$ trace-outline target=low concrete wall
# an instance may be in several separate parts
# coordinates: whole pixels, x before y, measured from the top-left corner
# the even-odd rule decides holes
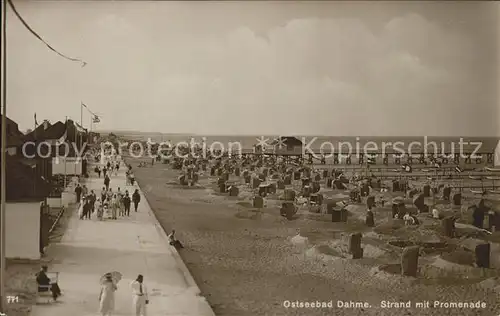
[[[51,197],[47,197],[47,205],[52,208],[59,208],[63,206],[62,202],[62,198]]]
[[[6,258],[12,258],[36,260],[40,259],[40,202],[20,202],[16,203],[7,203],[6,208]]]
[[[62,191],[62,196],[61,201],[62,199],[62,206],[63,204],[66,208],[70,204],[76,203],[76,193],[67,191],[63,192]]]
[[[52,174],[55,175],[60,174],[65,175],[63,174],[72,175],[82,175],[82,160],[80,159],[68,157],[67,158],[63,157],[56,157],[58,158],[53,158],[52,163]]]

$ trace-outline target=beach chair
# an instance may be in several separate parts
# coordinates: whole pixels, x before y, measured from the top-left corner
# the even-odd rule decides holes
[[[59,272],[48,272],[46,273],[47,277],[51,280],[49,285],[41,285],[37,284],[37,291],[36,304],[49,304],[53,302],[54,301],[52,295],[51,288],[53,284],[57,284],[58,282],[59,276]]]

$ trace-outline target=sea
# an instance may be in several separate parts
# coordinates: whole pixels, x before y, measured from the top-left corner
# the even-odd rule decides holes
[[[494,153],[500,139],[499,137],[484,137],[450,136],[446,137],[434,136],[407,136],[401,137],[391,136],[306,136],[288,135],[284,136],[266,135],[242,135],[238,136],[220,135],[213,135],[205,136],[193,134],[180,134],[133,132],[117,132],[112,133],[127,140],[143,142],[148,140],[155,143],[179,144],[184,142],[201,144],[205,143],[207,147],[212,146],[226,148],[234,147],[236,143],[244,150],[252,150],[256,144],[270,144],[281,137],[294,137],[301,141],[303,146],[307,146],[313,151],[333,152],[342,152],[349,147],[360,152],[364,151],[382,152],[382,147],[387,153],[396,146],[406,152],[422,152],[424,148],[443,153],[458,153],[461,147],[465,152],[480,154]]]

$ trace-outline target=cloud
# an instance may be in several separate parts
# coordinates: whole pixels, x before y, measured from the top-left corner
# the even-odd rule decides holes
[[[418,119],[422,120],[439,105],[465,109],[465,105],[457,104],[455,95],[460,89],[458,84],[464,73],[460,60],[450,64],[448,57],[457,51],[468,48],[466,40],[458,40],[457,34],[447,33],[419,16],[411,15],[391,20],[377,35],[357,19],[307,19],[293,20],[283,26],[270,30],[265,38],[258,36],[250,29],[242,27],[224,36],[205,39],[187,38],[183,44],[157,53],[169,55],[175,62],[168,75],[166,70],[160,86],[154,84],[148,92],[158,100],[163,100],[207,112],[216,111],[221,117],[229,106],[255,119],[257,113],[272,113],[278,116],[287,116],[288,124],[282,125],[279,120],[264,120],[269,130],[275,128],[283,132],[292,124],[299,124],[298,129],[311,132],[312,127],[319,133],[328,133],[334,125],[350,133],[356,133],[357,127],[348,120],[355,118],[371,128],[384,130],[386,118],[392,113],[411,113],[419,116],[408,120],[406,126],[422,132]],[[329,121],[319,126],[314,123],[317,116],[329,116]],[[190,52],[186,58],[180,58],[186,50]]]
[[[190,131],[202,133],[268,133],[285,134],[292,129],[298,133],[317,134],[402,134],[406,128],[407,134],[450,134],[462,132],[467,123],[483,127],[482,134],[491,134],[494,128],[489,124],[481,124],[485,119],[484,111],[470,112],[471,101],[482,103],[481,97],[490,97],[481,82],[471,82],[467,76],[477,60],[472,42],[461,34],[415,14],[394,18],[378,29],[370,28],[359,19],[337,18],[305,18],[292,20],[261,33],[243,26],[228,32],[204,34],[168,30],[164,32],[116,15],[108,15],[98,20],[97,27],[87,30],[84,42],[90,61],[85,75],[86,91],[96,103],[105,104],[109,112],[120,111],[120,119],[114,119],[112,128],[129,128],[133,121],[135,128],[149,130]]]

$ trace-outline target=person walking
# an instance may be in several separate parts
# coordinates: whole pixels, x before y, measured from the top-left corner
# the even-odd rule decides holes
[[[103,187],[101,191],[101,200],[103,203],[106,199],[107,197],[107,192],[106,187]]]
[[[141,198],[138,189],[136,189],[133,194],[132,196],[132,200],[134,204],[134,209],[136,213],[138,210],[138,206],[140,202]]]
[[[149,303],[148,294],[147,288],[143,281],[144,281],[143,275],[139,274],[135,281],[131,282],[131,286],[133,297],[133,301],[135,316],[147,316],[146,311],[146,307]]]
[[[114,194],[112,190],[112,188],[109,188],[107,191],[107,196],[108,200],[111,200],[112,199]]]
[[[118,175],[119,167],[120,167],[120,163],[118,161],[115,166],[116,171],[116,175]]]
[[[111,201],[107,196],[103,203],[104,214],[108,219],[111,218]]]
[[[81,184],[77,184],[76,189],[75,187],[75,192],[77,201],[75,202],[80,203],[82,194],[82,189],[80,185]]]
[[[97,197],[94,191],[95,190],[91,190],[89,197],[90,197],[91,201],[91,213],[92,215],[95,211],[95,206],[97,199]]]
[[[118,187],[116,195],[117,195],[117,200],[119,207],[119,214],[120,216],[124,216],[124,210],[122,198],[123,198],[122,191],[121,193],[120,187]]]
[[[104,178],[104,184],[106,188],[106,190],[108,190],[110,185],[110,179],[109,175],[106,175]]]
[[[78,216],[81,221],[84,217],[84,211],[85,199],[82,199],[79,204],[78,211]]]
[[[130,173],[127,169],[126,174],[126,186],[129,186],[131,184],[130,179]]]
[[[101,290],[99,296],[100,307],[99,310],[101,316],[110,316],[114,309],[115,297],[114,298],[117,287],[114,283],[111,275],[109,273],[104,281],[101,286]]]
[[[90,196],[89,196],[85,198],[85,200],[83,208],[83,218],[85,219],[89,219],[91,218],[92,200]]]
[[[103,177],[106,177],[107,173],[107,171],[108,171],[106,167],[104,166],[102,170],[103,174]]]
[[[97,218],[100,222],[101,221],[103,220],[104,210],[104,201],[97,200],[98,205],[97,214]]]
[[[124,214],[126,214],[126,216],[130,216],[131,198],[130,198],[128,190],[125,192],[125,196],[123,198]]]
[[[89,191],[88,193],[88,189],[85,184],[84,186],[83,184],[82,191],[82,195],[86,197],[87,195],[88,197]]]
[[[100,177],[101,171],[99,166],[96,166],[94,169],[95,173],[98,174],[99,179]]]
[[[112,219],[115,220],[117,219],[117,216],[118,204],[119,206],[116,195],[115,194],[111,200],[111,201]]]

